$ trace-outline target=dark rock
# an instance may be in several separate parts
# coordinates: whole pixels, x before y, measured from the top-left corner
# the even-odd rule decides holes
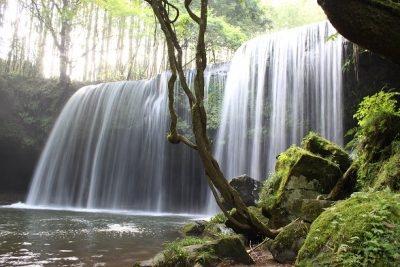
[[[262,187],[262,183],[246,175],[242,175],[232,179],[229,183],[234,189],[238,192],[246,206],[255,206],[259,199],[259,194],[260,192]],[[224,206],[229,210],[233,208],[232,206],[227,203],[223,201]]]
[[[281,263],[290,263],[296,260],[297,254],[304,242],[306,237],[309,230],[310,224],[307,223],[300,220],[296,220],[291,223],[282,229],[282,230],[274,240],[267,241],[267,246],[273,256],[275,260]]]

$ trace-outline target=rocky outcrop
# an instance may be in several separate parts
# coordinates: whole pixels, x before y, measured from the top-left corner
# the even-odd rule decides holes
[[[319,195],[329,193],[343,174],[338,164],[302,148],[293,146],[278,157],[274,176],[267,181],[263,189],[262,197],[260,204],[263,209],[263,214],[269,218],[269,225],[274,228],[278,228],[286,225],[297,218],[302,218],[308,221],[315,218],[323,208],[330,205],[330,203],[316,200]],[[311,201],[317,209],[309,209]]]

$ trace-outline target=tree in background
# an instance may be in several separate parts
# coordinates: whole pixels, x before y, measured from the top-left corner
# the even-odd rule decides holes
[[[59,70],[60,74],[59,79],[61,84],[67,86],[70,82],[70,78],[68,73],[70,66],[70,57],[71,35],[78,12],[82,5],[81,0],[30,0],[28,5],[31,12],[44,26],[50,33],[59,52]],[[58,17],[53,17],[55,11]]]

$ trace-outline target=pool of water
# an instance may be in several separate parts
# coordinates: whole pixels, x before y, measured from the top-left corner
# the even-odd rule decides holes
[[[166,215],[144,215],[124,213],[124,214],[94,211],[90,212],[78,211],[35,209],[29,209],[18,206],[0,206],[0,266],[131,266],[136,261],[148,259],[160,251],[164,242],[175,240],[179,235],[179,229],[194,217],[188,216]]]

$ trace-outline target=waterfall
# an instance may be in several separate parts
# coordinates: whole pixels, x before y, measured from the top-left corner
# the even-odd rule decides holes
[[[108,83],[81,88],[69,100],[57,120],[44,149],[35,172],[27,199],[27,204],[41,206],[71,207],[97,209],[122,209],[171,212],[203,212],[208,198],[207,182],[203,176],[202,165],[195,152],[183,145],[172,145],[165,140],[169,125],[167,101],[167,85],[169,74],[165,73],[150,80]],[[221,95],[226,74],[226,65],[208,67],[206,71],[206,86],[212,90],[220,90]],[[182,102],[177,104],[177,110],[182,119],[177,127],[188,128],[189,118],[188,106],[184,107]],[[192,82],[195,71],[187,71],[186,76]],[[175,99],[184,99],[178,93]]]
[[[147,211],[188,212],[203,212],[213,210],[202,166],[196,152],[183,145],[168,144],[165,137],[168,130],[167,85],[168,74],[164,73],[151,80],[109,83],[85,87],[76,92],[66,104],[53,129],[37,166],[31,185],[27,201],[29,205],[113,209],[133,209]],[[206,100],[209,92],[213,99],[224,90],[220,126],[214,140],[215,155],[228,179],[245,173],[257,179],[263,180],[273,168],[277,156],[292,144],[298,144],[306,133],[312,130],[333,141],[342,144],[343,133],[342,120],[342,37],[331,40],[326,39],[337,32],[327,23],[320,23],[256,38],[246,43],[236,52],[226,78],[226,65],[208,67],[206,74]],[[190,115],[187,103],[181,92],[175,95],[176,108],[181,119],[178,123],[179,131],[190,133]],[[194,71],[187,71],[189,84],[193,83]]]
[[[343,41],[341,37],[327,38],[337,33],[329,23],[325,22],[258,37],[251,40],[240,47],[234,56],[228,74],[223,103],[221,124],[216,139],[215,155],[221,165],[226,177],[231,178],[243,174],[247,174],[254,178],[261,180],[266,178],[273,169],[277,155],[293,144],[299,144],[302,138],[311,130],[339,144],[343,143],[342,108],[342,51]]]

